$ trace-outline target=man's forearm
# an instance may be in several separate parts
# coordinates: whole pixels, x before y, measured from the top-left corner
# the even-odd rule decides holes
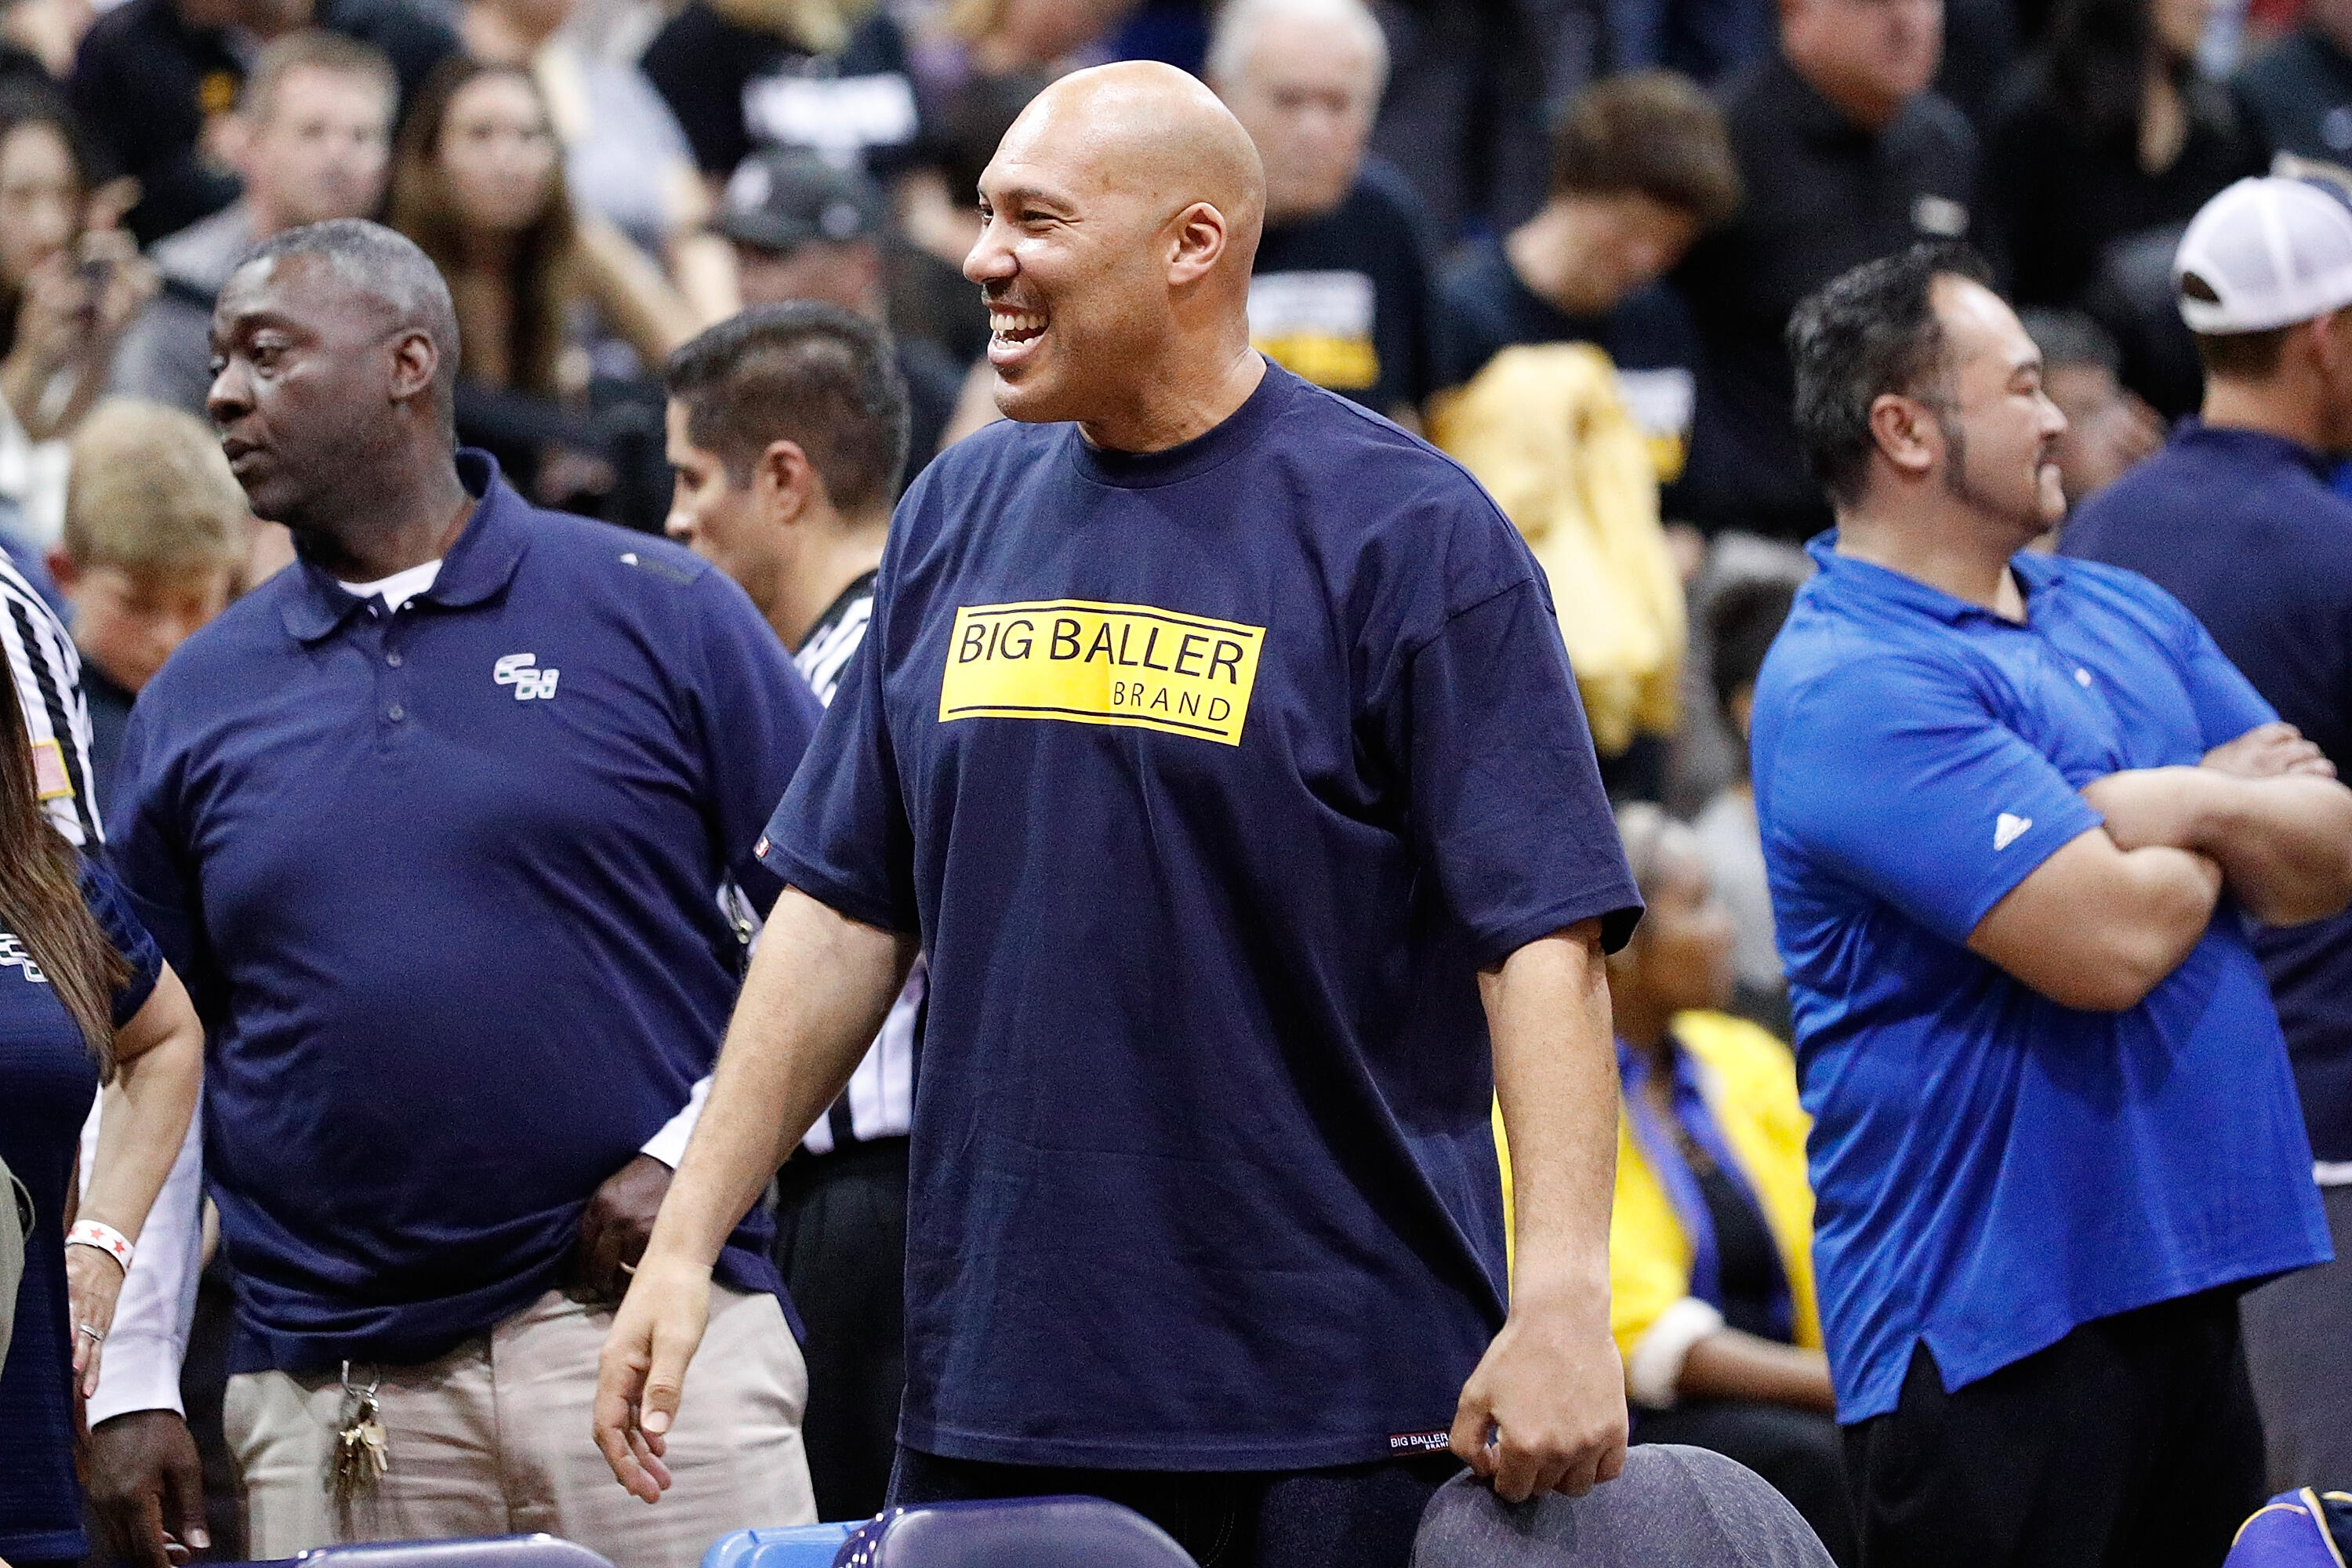
[[[1498,1100],[1511,1152],[1516,1226],[1515,1300],[1537,1299],[1591,1308],[1606,1318],[1609,1287],[1608,1237],[1613,1192],[1618,1095],[1611,1015],[1597,921],[1589,921],[1524,946],[1480,981],[1492,1041]]]
[[[709,1266],[784,1157],[839,1095],[887,1012],[916,954],[915,941],[859,924],[794,889],[786,889],[769,919],[729,1029],[706,1105],[663,1205],[647,1249]]]
[[[2352,791],[2331,778],[2304,773],[2250,778],[2209,768],[2178,767],[2116,774],[2089,785],[2084,793],[2107,817],[2108,832],[2126,849],[2159,845],[2204,853],[2221,866],[2228,889],[2246,910],[2269,924],[2294,924],[2334,914],[2352,900]]]

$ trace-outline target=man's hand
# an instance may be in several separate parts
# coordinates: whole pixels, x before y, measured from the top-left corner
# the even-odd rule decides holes
[[[194,1440],[182,1416],[165,1408],[124,1413],[100,1423],[89,1434],[88,1474],[89,1500],[109,1552],[118,1563],[136,1568],[173,1568],[169,1548],[209,1550],[201,1463]]]
[[[673,1174],[669,1166],[648,1155],[639,1154],[599,1187],[585,1208],[572,1264],[572,1276],[581,1289],[596,1300],[616,1302],[622,1299],[646,1247]]]
[[[1464,1389],[1451,1435],[1450,1449],[1477,1474],[1491,1480],[1496,1496],[1514,1504],[1554,1489],[1577,1498],[1622,1474],[1629,1436],[1623,1367],[1608,1329],[1605,1299],[1597,1309],[1540,1304],[1522,1295]]]
[[[2205,753],[2200,766],[2249,778],[2270,778],[2293,773],[2305,773],[2333,778],[2336,770],[2315,743],[2304,738],[2297,727],[2280,721],[2260,726]]]
[[[601,1355],[593,1415],[594,1440],[622,1487],[648,1503],[656,1502],[672,1479],[664,1460],[667,1435],[678,1410],[687,1368],[706,1331],[711,1270],[658,1253],[643,1263],[631,1281]]]

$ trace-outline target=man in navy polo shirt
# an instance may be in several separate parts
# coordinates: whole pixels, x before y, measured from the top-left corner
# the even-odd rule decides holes
[[[2065,553],[2138,570],[2181,599],[2261,693],[2339,773],[2352,767],[2352,504],[2329,489],[2332,468],[2352,447],[2352,213],[2337,194],[2313,183],[2272,178],[2242,181],[2210,201],[2187,230],[2175,266],[2180,305],[2208,373],[2202,419],[2187,421],[2162,453],[2083,507],[2063,535]],[[2273,1488],[2338,1485],[2352,1473],[2352,915],[2255,932],[2291,1055],[2338,1259],[2252,1295],[2243,1305],[2249,1363],[2263,1412]]]
[[[2260,1429],[2238,1348],[2237,1290],[2329,1255],[2280,1029],[2240,911],[2286,922],[2333,913],[2352,899],[2352,793],[2324,774],[2179,604],[2130,572],[2018,552],[2063,511],[2053,446],[2065,421],[2042,391],[2038,351],[1967,251],[1926,247],[1853,269],[1803,304],[1790,324],[1799,426],[1839,520],[1759,677],[1753,727],[1754,781],[1780,945],[1789,967],[1811,1145],[1821,1298],[1865,1564],[2213,1564],[2263,1493]]]
[[[1266,363],[1249,345],[1246,300],[1264,181],[1247,135],[1201,84],[1166,66],[1134,62],[1066,77],[1024,111],[982,179],[986,229],[965,266],[991,305],[999,424],[942,453],[901,501],[881,559],[869,634],[761,849],[791,885],[764,931],[712,1093],[604,1353],[595,1427],[617,1477],[652,1500],[721,1242],[786,1152],[837,1097],[921,942],[932,982],[910,1148],[906,1386],[893,1501],[1094,1491],[1139,1507],[1221,1568],[1402,1568],[1430,1491],[1465,1458],[1509,1499],[1612,1479],[1623,1462],[1623,1374],[1607,1334],[1607,1222],[1615,1112],[1601,950],[1622,942],[1637,909],[1541,574],[1513,529],[1458,467],[1376,416]],[[1500,1192],[1488,1110],[1498,1089],[1518,1178],[1517,1275],[1506,1291]]]
[[[210,411],[257,514],[290,526],[303,556],[185,645],[143,694],[127,737],[119,788],[120,861],[144,920],[185,974],[209,1023],[205,1156],[238,1289],[226,1426],[247,1494],[254,1555],[278,1558],[329,1541],[556,1532],[589,1542],[624,1568],[687,1568],[722,1531],[813,1518],[798,1428],[805,1382],[757,1215],[728,1238],[711,1325],[730,1349],[707,1365],[694,1438],[672,1445],[672,1472],[692,1502],[673,1520],[624,1505],[582,1437],[606,1315],[594,1302],[626,1256],[615,1215],[667,1184],[643,1153],[709,1068],[736,984],[742,946],[719,900],[726,878],[762,909],[779,886],[748,852],[814,726],[814,700],[740,589],[682,549],[528,506],[478,453],[451,451],[456,321],[445,285],[413,244],[375,225],[340,221],[269,239],[233,277],[215,309]]]

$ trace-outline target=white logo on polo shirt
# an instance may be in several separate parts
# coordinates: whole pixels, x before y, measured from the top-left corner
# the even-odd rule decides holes
[[[24,947],[18,937],[12,933],[0,932],[0,967],[17,967],[27,983],[47,984],[48,978]]]
[[[507,655],[499,658],[494,667],[494,680],[500,685],[513,685],[517,701],[551,699],[556,694],[561,670],[555,668],[535,668],[536,654],[524,652]]]
[[[1994,845],[1996,852],[2004,849],[2033,826],[2032,819],[2002,812],[1997,819]]]

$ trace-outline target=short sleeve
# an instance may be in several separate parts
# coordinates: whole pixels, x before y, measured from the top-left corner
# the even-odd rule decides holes
[[[224,984],[210,962],[195,873],[188,855],[178,787],[180,763],[159,731],[169,703],[152,701],[134,707],[125,731],[111,809],[118,829],[109,848],[108,863],[130,910],[192,993],[201,1015],[215,1017]]]
[[[1626,865],[1559,630],[1531,576],[1454,615],[1413,656],[1403,690],[1406,711],[1392,718],[1410,767],[1409,817],[1449,907],[1471,934],[1475,962],[1489,965],[1530,942],[1587,919],[1601,919],[1604,947],[1612,952],[1627,941],[1642,908]]]
[[[698,713],[706,805],[723,861],[756,910],[764,914],[782,889],[758,858],[755,842],[801,762],[821,717],[821,707],[763,618],[738,584],[714,568],[703,573],[695,584],[704,656]]]
[[[81,888],[87,907],[110,942],[131,967],[128,980],[113,994],[112,1020],[116,1028],[121,1028],[141,1010],[157,985],[163,965],[163,956],[152,938],[132,910],[127,894],[114,877],[96,862],[85,858],[81,864]]]
[[[1960,946],[1991,909],[2053,852],[2103,820],[2049,759],[2000,722],[1958,673],[1906,658],[1864,657],[1842,662],[1801,687],[1770,731],[1770,755],[1759,754],[1758,805],[1769,858],[1790,853],[1885,901],[1944,940]]]
[[[882,679],[888,598],[887,574],[874,605],[871,629],[852,659],[804,761],[777,808],[757,849],[765,866],[790,884],[851,919],[884,930],[910,933],[919,929],[913,883],[912,838],[887,724]]]

